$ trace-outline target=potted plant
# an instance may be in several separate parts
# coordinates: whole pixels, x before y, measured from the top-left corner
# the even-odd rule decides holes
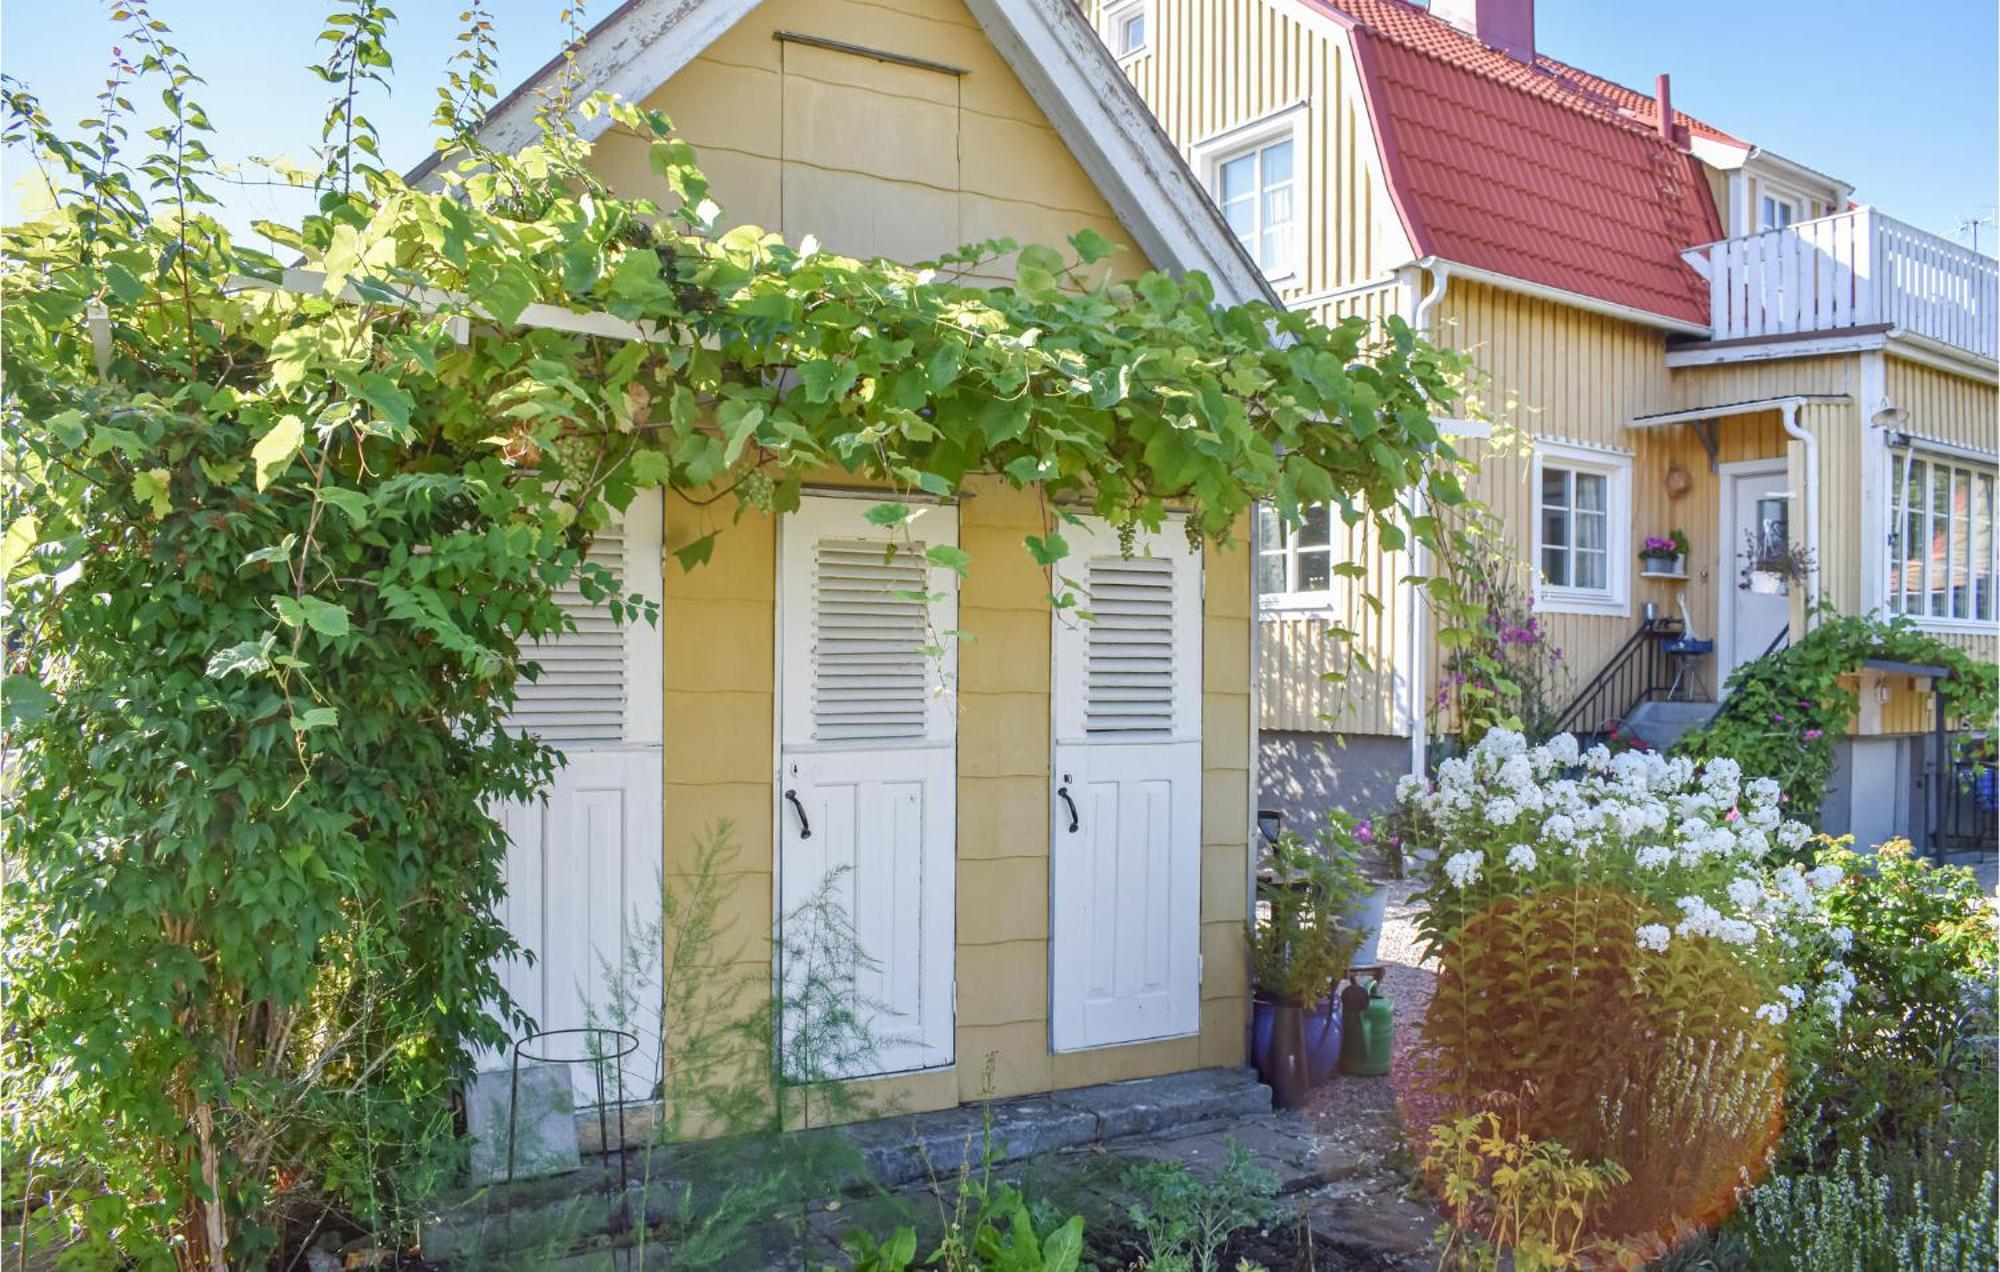
[[[1682,529],[1673,529],[1668,536],[1647,536],[1639,552],[1642,563],[1642,574],[1651,577],[1685,578],[1685,561],[1689,548],[1688,541]]]
[[[1760,594],[1775,594],[1786,592],[1792,583],[1802,583],[1808,580],[1815,565],[1812,553],[1806,548],[1792,545],[1782,537],[1761,534],[1754,530],[1745,530],[1745,548],[1738,589]]]
[[[1353,841],[1344,826],[1328,827],[1313,844],[1294,832],[1283,832],[1268,849],[1258,878],[1256,915],[1248,931],[1251,972],[1257,989],[1252,1053],[1259,1072],[1281,1107],[1300,1108],[1311,1090],[1315,1068],[1308,1053],[1308,1016],[1323,1035],[1310,1050],[1314,1053],[1337,1054],[1336,1017],[1331,1004],[1333,987],[1348,967],[1362,934],[1352,923],[1357,901],[1369,886],[1351,854],[1339,850]]]

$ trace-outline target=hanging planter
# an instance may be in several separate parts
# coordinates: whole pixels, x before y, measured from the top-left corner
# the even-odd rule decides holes
[[[1746,547],[1742,557],[1739,588],[1759,595],[1773,595],[1788,592],[1790,584],[1808,582],[1816,563],[1813,554],[1807,548],[1791,545],[1781,537],[1759,534],[1753,530],[1744,532]]]

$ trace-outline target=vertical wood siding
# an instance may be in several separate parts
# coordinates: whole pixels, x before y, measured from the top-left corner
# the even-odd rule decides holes
[[[1886,391],[1891,402],[1908,413],[1901,428],[1912,435],[1990,451],[2000,448],[2000,389],[1993,384],[1892,356],[1885,360]]]
[[[1265,0],[1152,0],[1147,50],[1123,63],[1127,76],[1186,157],[1210,138],[1305,102],[1304,153],[1297,169],[1304,266],[1299,275],[1280,283],[1280,295],[1289,302],[1365,281],[1410,258],[1400,221],[1377,174],[1373,135],[1364,110],[1356,109],[1354,66],[1344,43]],[[1103,0],[1087,0],[1084,10],[1094,23],[1105,7]]]
[[[1439,339],[1471,355],[1483,376],[1474,393],[1475,410],[1495,424],[1495,440],[1475,448],[1482,469],[1469,489],[1497,515],[1527,585],[1533,579],[1532,538],[1536,512],[1527,440],[1540,437],[1631,454],[1634,458],[1633,495],[1637,508],[1612,510],[1614,516],[1632,517],[1635,537],[1648,532],[1673,442],[1625,427],[1631,417],[1667,409],[1671,394],[1662,333],[1651,328],[1455,279],[1440,306]],[[1630,611],[1626,616],[1545,614],[1541,623],[1550,643],[1562,651],[1564,702],[1600,668],[1636,626],[1639,604],[1652,598],[1671,608],[1671,599],[1659,589],[1675,586],[1638,579],[1634,561]],[[1434,695],[1443,679],[1443,657],[1435,650],[1429,661],[1429,694]]]

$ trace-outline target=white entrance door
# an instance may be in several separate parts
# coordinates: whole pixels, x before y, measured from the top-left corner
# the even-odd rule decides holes
[[[1096,521],[1064,529],[1073,546],[1061,569],[1088,616],[1057,612],[1053,638],[1054,731],[1051,848],[1051,1046],[1058,1052],[1191,1034],[1199,1028],[1199,942],[1201,726],[1201,556],[1190,551],[1178,519],[1157,535],[1140,535],[1130,559],[1122,556],[1116,535]]]
[[[645,1097],[657,1080],[660,1019],[662,824],[662,718],[660,630],[638,619],[622,623],[571,587],[557,597],[576,620],[577,630],[535,647],[540,679],[521,683],[512,722],[562,750],[567,760],[539,801],[504,805],[499,813],[509,839],[501,917],[529,957],[510,959],[500,968],[503,985],[542,1031],[610,1026],[637,1035],[640,1049],[623,1063],[626,1099]],[[656,491],[639,496],[617,524],[596,536],[590,555],[617,573],[624,591],[659,601],[661,594],[661,502]],[[529,1050],[548,1055],[585,1055],[586,1039],[572,1035],[529,1046]],[[591,1065],[570,1066],[580,1101],[597,1098]],[[605,1099],[618,1095],[608,1072]],[[505,1068],[510,1054],[487,1060]]]
[[[1724,599],[1718,618],[1718,693],[1732,670],[1763,655],[1790,623],[1790,600],[1785,583],[1766,591],[1764,583],[1751,581],[1749,568],[1760,551],[1780,550],[1789,542],[1791,506],[1786,463],[1780,459],[1723,466],[1721,581]]]
[[[778,803],[779,951],[786,1065],[795,1076],[868,1076],[949,1065],[954,1057],[956,711],[949,691],[955,666],[948,635],[956,625],[956,577],[950,570],[926,565],[928,548],[957,545],[957,508],[925,506],[908,526],[885,530],[864,516],[877,498],[808,497],[780,528],[779,633],[782,668]]]

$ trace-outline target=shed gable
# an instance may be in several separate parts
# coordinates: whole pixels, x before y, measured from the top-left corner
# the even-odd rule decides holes
[[[913,261],[933,258],[965,243],[996,237],[1055,244],[1086,227],[1127,248],[1111,259],[1114,274],[1132,275],[1152,265],[976,20],[959,0],[768,0],[750,11],[645,99],[645,106],[665,112],[700,155],[728,224],[755,224],[796,241],[811,232],[832,252]],[[627,194],[664,194],[646,164],[645,140],[615,128],[600,139],[594,162],[605,179]],[[982,270],[992,281],[1011,280],[1011,260]]]

